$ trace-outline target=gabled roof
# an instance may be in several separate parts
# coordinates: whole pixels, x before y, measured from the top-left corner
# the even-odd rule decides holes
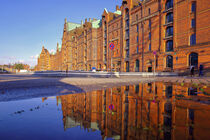
[[[104,10],[107,14],[108,12],[108,11],[105,7]]]

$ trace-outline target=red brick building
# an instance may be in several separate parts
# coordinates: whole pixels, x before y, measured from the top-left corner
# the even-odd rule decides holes
[[[205,69],[210,68],[210,35],[209,31],[210,25],[210,20],[207,15],[210,15],[210,0],[123,0],[121,6],[116,6],[116,11],[110,12],[106,9],[102,12],[102,16],[100,20],[91,19],[83,21],[79,24],[65,21],[63,34],[62,45],[61,49],[54,54],[55,60],[49,63],[54,66],[50,70],[66,70],[67,66],[69,70],[81,70],[88,71],[95,67],[99,70],[111,71],[111,62],[113,71],[147,72],[158,71],[186,71],[193,64],[197,69],[201,63]],[[109,48],[109,43],[113,43],[115,47],[112,52]],[[41,64],[38,60],[38,69]],[[55,61],[60,61],[55,64],[54,65]]]
[[[210,116],[210,106],[204,103],[202,105],[199,101],[202,100],[207,100],[208,95],[201,94],[197,94],[199,87],[192,87],[189,85],[185,85],[157,82],[152,83],[142,83],[135,85],[112,88],[103,90],[84,93],[64,95],[60,97],[60,101],[62,108],[64,130],[74,127],[79,126],[83,129],[89,132],[93,131],[100,130],[102,138],[125,139],[168,139],[208,139],[209,135],[210,121],[207,116]],[[186,99],[179,99],[177,95],[181,95]],[[204,91],[208,92],[210,88],[205,88]],[[197,101],[191,99],[196,98],[201,100]],[[114,105],[112,109],[110,109],[110,105]]]

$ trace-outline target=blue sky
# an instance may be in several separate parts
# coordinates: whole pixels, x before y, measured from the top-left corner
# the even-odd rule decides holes
[[[86,18],[95,18],[100,19],[103,12],[103,9],[106,8],[110,11],[115,11],[116,5],[121,5],[122,0],[0,0],[0,64],[5,64],[17,62],[21,62],[29,64],[33,66],[37,63],[36,57],[41,51],[43,44],[50,52],[53,48],[55,51],[57,42],[61,43],[63,29],[64,20],[66,17],[68,21],[79,23]]]

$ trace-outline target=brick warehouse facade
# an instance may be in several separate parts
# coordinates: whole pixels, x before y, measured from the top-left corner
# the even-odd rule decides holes
[[[111,60],[112,62],[112,69],[115,71],[130,72],[151,72],[155,70],[158,71],[185,71],[192,65],[196,66],[197,69],[201,63],[206,68],[210,68],[210,35],[209,31],[210,25],[210,20],[208,16],[210,13],[210,0],[143,0],[123,0],[121,6],[116,6],[116,11],[110,12],[104,9],[101,20],[93,19],[86,19],[84,23],[77,24],[69,22],[65,19],[62,42],[61,46],[57,45],[57,50],[55,54],[51,54],[46,50],[41,53],[35,70],[67,70],[81,70],[88,71],[95,67],[99,70],[111,71]],[[114,43],[115,47],[112,52],[109,48],[109,43]]]

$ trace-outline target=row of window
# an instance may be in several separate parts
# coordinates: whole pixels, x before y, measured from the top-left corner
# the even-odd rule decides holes
[[[166,42],[166,51],[173,51],[173,40],[170,40]],[[173,26],[169,26],[168,28],[167,26],[166,33],[166,37],[167,37],[173,36]],[[173,22],[173,13],[171,12],[166,15],[166,24],[169,23]],[[149,21],[149,30],[150,28],[149,36],[150,44],[149,42],[149,46],[148,48],[150,52],[151,50],[151,18]],[[196,43],[196,36],[194,33],[192,36],[191,34],[190,41],[190,45],[195,45]],[[174,8],[173,7],[173,0],[168,0],[166,3],[166,9]],[[196,6],[194,1],[191,6],[191,11],[194,12],[196,11]],[[139,40],[139,36],[137,35],[136,39],[137,43],[137,47],[136,51],[138,54],[139,47],[138,47],[139,45],[138,44]],[[191,22],[191,27],[194,28],[195,26],[195,19],[192,19]],[[138,34],[139,31],[139,26],[137,23],[136,30]],[[126,20],[126,26],[130,27],[129,26],[129,20]],[[127,36],[129,36],[129,32],[127,29],[128,32],[126,32]],[[136,15],[136,20],[138,20],[138,15]],[[150,8],[149,10],[149,15],[150,13]],[[127,44],[125,45],[129,46],[129,44]],[[128,13],[127,11],[127,15],[129,15]]]
[[[189,66],[193,66],[192,65],[196,67],[198,66],[198,54],[196,53],[191,53],[189,56]],[[166,67],[169,68],[173,69],[173,56],[169,55],[166,57]],[[139,72],[139,67],[140,61],[137,59],[135,63],[136,63],[135,66],[136,66],[135,71],[138,72]],[[158,63],[157,64],[158,60],[157,58],[156,61],[156,67]]]

